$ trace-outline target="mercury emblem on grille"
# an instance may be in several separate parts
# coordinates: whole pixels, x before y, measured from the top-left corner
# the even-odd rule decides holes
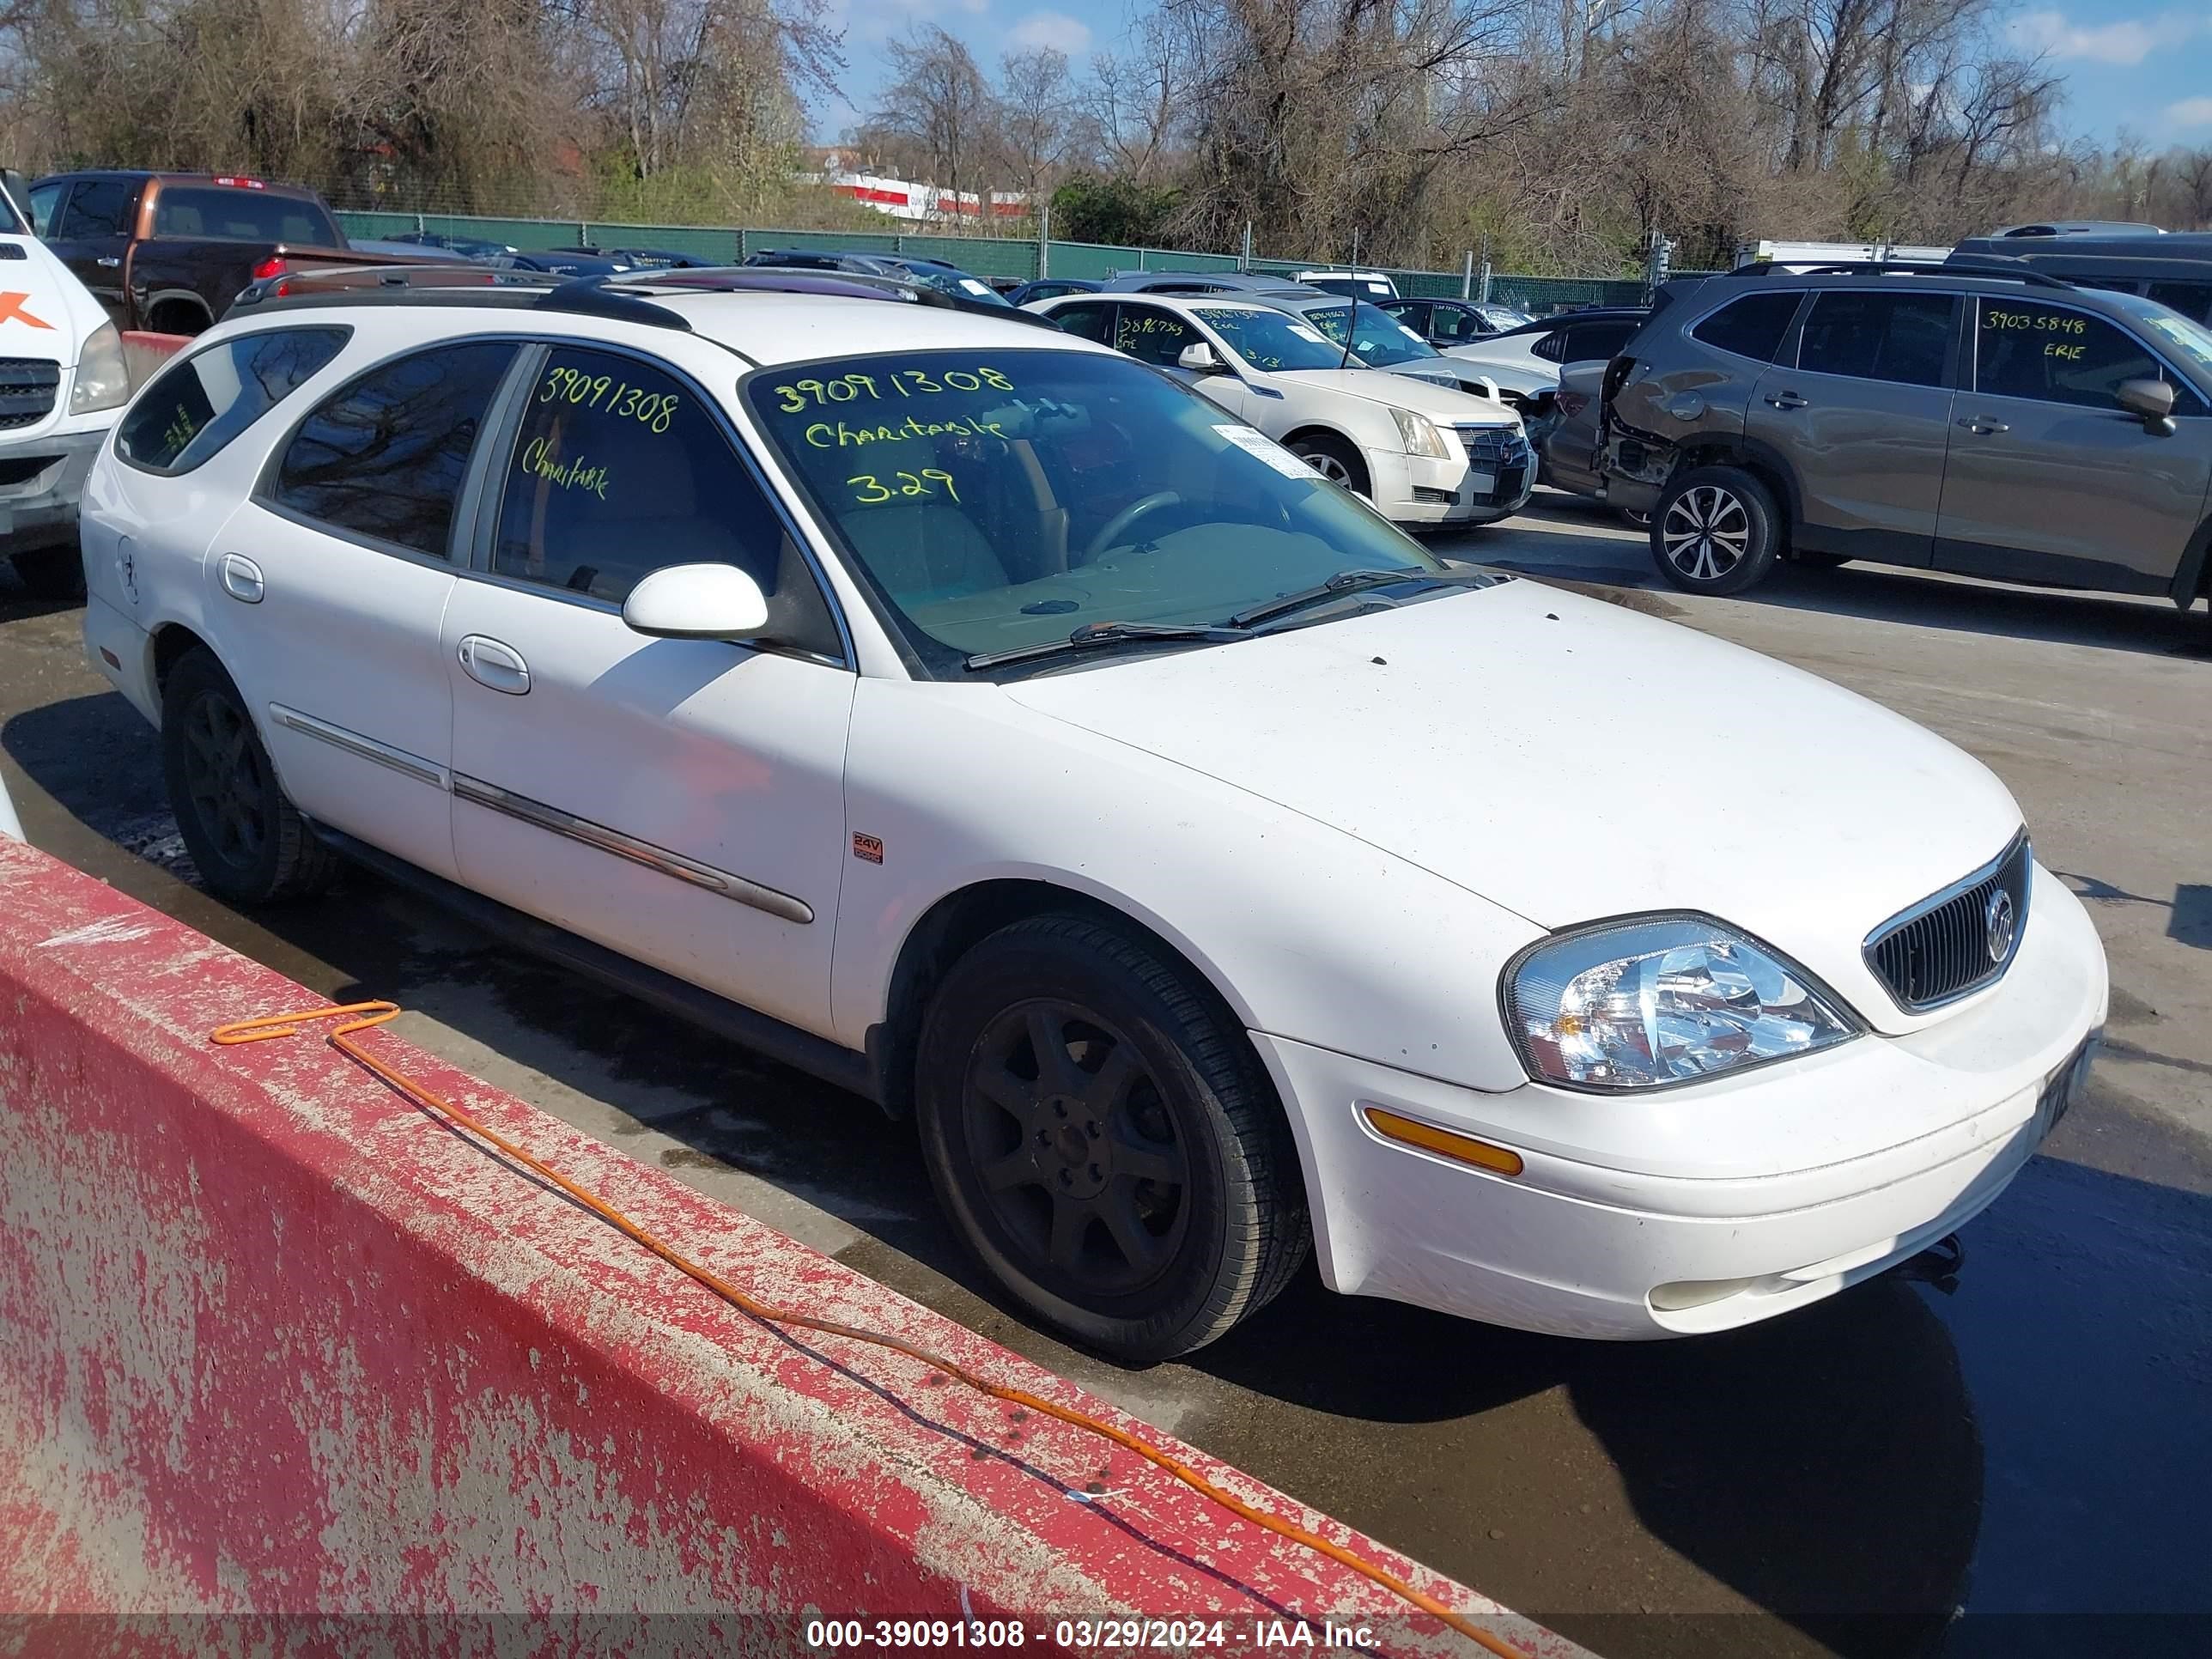
[[[2014,902],[2009,892],[2000,887],[1990,895],[1984,909],[1985,944],[1990,961],[2002,963],[2009,953],[2014,941],[2016,924]]]

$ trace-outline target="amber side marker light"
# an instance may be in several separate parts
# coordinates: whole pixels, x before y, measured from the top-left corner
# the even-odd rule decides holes
[[[1523,1160],[1516,1152],[1370,1106],[1363,1108],[1364,1117],[1383,1138],[1509,1176],[1517,1176],[1524,1169]]]

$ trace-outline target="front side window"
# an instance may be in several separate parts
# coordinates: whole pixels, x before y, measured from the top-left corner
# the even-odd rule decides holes
[[[1341,368],[1344,358],[1341,343],[1333,343],[1307,320],[1270,309],[1194,306],[1192,314],[1212,328],[1234,354],[1255,369],[1271,372]]]
[[[969,656],[1064,641],[1091,623],[1213,623],[1351,569],[1443,574],[1429,554],[1359,501],[1180,383],[1118,356],[1066,350],[1001,348],[883,355],[756,371],[744,392],[757,425],[929,670],[958,674]]]
[[[2118,410],[2118,387],[2128,380],[2162,378],[2160,364],[2149,349],[2127,332],[2103,319],[2065,307],[2014,298],[1981,300],[1977,338],[1975,387],[1982,394]]]
[[[1372,304],[1359,302],[1351,305],[1311,308],[1304,313],[1305,319],[1341,349],[1348,327],[1352,330],[1352,355],[1368,367],[1383,368],[1413,361],[1436,358],[1439,354],[1418,334]]]
[[[1434,308],[1428,331],[1431,338],[1448,345],[1463,343],[1482,338],[1495,331],[1478,313],[1461,307],[1439,305]]]
[[[269,493],[273,503],[324,526],[437,557],[447,557],[454,507],[478,430],[517,348],[508,343],[477,342],[441,346],[383,364],[346,385],[315,410],[300,427],[285,452]]]
[[[1201,339],[1196,330],[1182,318],[1158,307],[1126,303],[1121,305],[1114,340],[1115,347],[1140,361],[1163,367],[1176,367],[1182,349]]]
[[[1951,295],[1927,293],[1827,291],[1818,294],[1802,332],[1798,367],[1804,371],[1927,386],[1942,386],[1959,302]]]
[[[1738,297],[1699,321],[1691,331],[1692,337],[1715,348],[1763,362],[1771,362],[1799,307],[1801,295],[1794,291],[1754,293]]]
[[[137,195],[137,185],[112,180],[92,180],[78,183],[61,213],[55,235],[62,240],[100,238],[127,234],[127,217]]]
[[[293,329],[236,337],[194,355],[164,372],[134,402],[118,430],[116,448],[124,459],[147,470],[180,474],[200,466],[330,362],[344,345],[351,330],[341,327]]]
[[[237,240],[336,248],[345,245],[327,214],[313,201],[234,186],[166,187],[161,191],[155,207],[155,236]]]
[[[491,568],[501,576],[619,604],[642,577],[665,567],[693,563],[728,563],[750,574],[769,601],[771,636],[828,655],[839,650],[835,623],[810,569],[714,414],[696,389],[662,369],[621,355],[564,348],[551,351],[527,400],[504,476]]]

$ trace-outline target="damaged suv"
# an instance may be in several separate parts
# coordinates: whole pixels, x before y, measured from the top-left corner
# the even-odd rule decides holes
[[[1850,266],[1715,278],[1678,289],[1608,368],[1604,382],[1602,494],[1616,507],[1650,513],[1653,555],[1660,574],[1680,589],[1725,595],[1751,587],[1784,558],[1833,565],[1854,559],[2058,586],[2169,596],[2185,610],[2204,593],[2212,514],[2212,330],[2145,297],[2081,288],[2033,273],[1954,267]]]

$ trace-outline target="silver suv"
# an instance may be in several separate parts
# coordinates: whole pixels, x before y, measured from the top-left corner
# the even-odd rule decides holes
[[[1666,580],[1694,592],[1735,593],[1754,585],[1783,557],[1831,566],[1855,559],[2059,586],[2171,596],[2184,610],[2206,592],[2207,546],[2212,535],[2212,330],[2145,297],[2077,287],[2033,273],[1874,266],[1718,277],[1675,289],[1605,374],[1600,460],[1604,498],[1620,508],[1650,513],[1653,557]]]

